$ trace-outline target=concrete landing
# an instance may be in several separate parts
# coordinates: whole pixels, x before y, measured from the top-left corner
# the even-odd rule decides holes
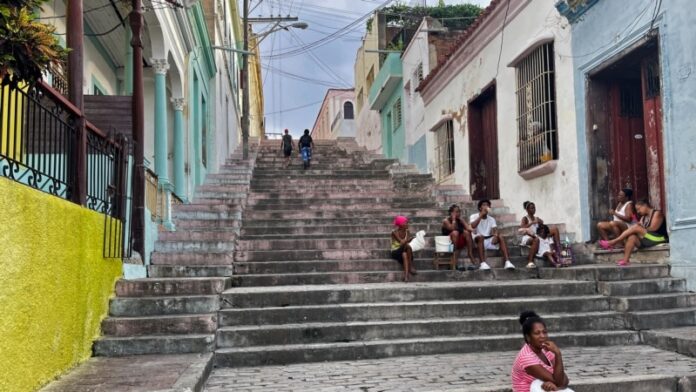
[[[101,392],[105,391],[114,392],[194,392],[201,391],[204,383],[212,368],[212,353],[204,354],[172,355],[148,355],[110,358],[104,357],[96,357],[92,358],[72,371],[67,375],[48,385],[40,392]]]
[[[510,371],[516,352],[498,352],[492,353],[454,354],[353,361],[301,364],[297,365],[214,369],[204,389],[207,392],[240,391],[453,391],[480,392],[511,392]],[[636,392],[671,392],[696,390],[696,359],[647,346],[611,346],[586,348],[561,348],[572,388],[577,392],[631,391]]]

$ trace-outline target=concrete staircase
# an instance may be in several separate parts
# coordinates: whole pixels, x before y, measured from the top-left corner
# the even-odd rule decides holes
[[[220,307],[220,294],[231,286],[231,276],[233,272],[233,253],[241,225],[241,214],[246,203],[256,148],[252,148],[252,159],[245,161],[241,159],[241,154],[237,151],[216,174],[209,175],[205,183],[197,189],[193,203],[174,206],[172,214],[176,232],[160,232],[152,256],[147,279],[121,280],[116,284],[116,297],[111,300],[109,317],[102,322],[103,337],[96,341],[93,348],[94,354],[98,356],[112,356],[211,352],[215,347],[215,332],[218,327],[218,311]]]
[[[488,254],[492,271],[433,271],[432,266],[432,243],[415,257],[419,273],[411,284],[400,283],[400,266],[388,256],[392,216],[400,213],[409,217],[412,230],[426,229],[430,240],[439,233],[448,202],[457,200],[467,215],[476,211],[474,202],[458,195],[455,188],[436,187],[431,180],[383,159],[366,159],[358,149],[335,142],[317,142],[312,169],[304,171],[298,163],[285,170],[275,144],[261,143],[237,247],[231,288],[223,291],[215,356],[216,366],[246,366],[449,353],[517,350],[522,342],[517,317],[522,310],[533,309],[544,316],[555,340],[562,346],[600,346],[641,344],[641,330],[696,324],[696,295],[685,291],[685,281],[671,278],[668,264],[643,264],[620,269],[611,264],[592,263],[565,269],[541,268],[531,272],[522,268],[526,260],[511,240],[518,220],[500,200],[495,200],[493,214],[508,235],[512,259],[518,270],[502,270],[503,260],[496,254]]]

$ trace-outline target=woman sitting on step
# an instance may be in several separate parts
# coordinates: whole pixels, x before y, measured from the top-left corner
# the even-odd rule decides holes
[[[410,275],[416,275],[417,273],[414,265],[413,252],[409,243],[414,237],[409,233],[408,220],[405,216],[396,216],[393,223],[396,228],[391,234],[391,257],[403,265],[403,281],[408,283]]]
[[[597,227],[601,239],[606,241],[610,239],[610,236],[616,238],[635,223],[635,213],[632,199],[633,191],[627,188],[620,191],[617,198],[618,203],[615,209],[610,209],[608,212],[612,219],[611,221],[605,221],[597,223]]]
[[[639,224],[632,226],[626,230],[618,237],[610,241],[600,240],[598,245],[606,250],[611,250],[619,243],[624,242],[624,258],[618,261],[616,265],[623,266],[628,266],[630,262],[630,257],[635,248],[647,248],[662,244],[669,242],[666,219],[665,215],[660,211],[653,208],[650,204],[648,200],[642,200],[636,203],[636,209],[641,218]]]
[[[458,264],[458,257],[462,249],[466,248],[471,264],[468,268],[473,271],[479,267],[474,261],[473,251],[474,245],[473,239],[471,234],[473,230],[470,225],[461,218],[461,210],[458,205],[454,204],[448,209],[449,216],[443,220],[441,229],[443,236],[449,236],[453,247],[452,258],[458,270],[463,270],[464,266]]]
[[[527,311],[521,313],[519,320],[521,325],[525,343],[514,361],[511,375],[513,392],[533,392],[552,391],[573,392],[567,388],[569,381],[565,371],[561,351],[555,343],[549,340],[545,322],[535,312]]]

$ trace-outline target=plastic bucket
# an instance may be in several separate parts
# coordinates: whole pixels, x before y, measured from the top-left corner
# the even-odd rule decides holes
[[[451,240],[449,236],[436,236],[435,239],[435,249],[437,253],[451,252],[452,250],[452,245]]]

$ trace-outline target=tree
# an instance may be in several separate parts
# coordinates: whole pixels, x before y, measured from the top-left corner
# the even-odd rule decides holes
[[[63,62],[68,51],[62,48],[54,35],[55,27],[36,21],[34,10],[47,0],[5,0],[0,6],[0,80],[3,84],[10,83],[17,83],[21,81],[32,84],[41,79],[43,72],[52,64],[59,64]]]

